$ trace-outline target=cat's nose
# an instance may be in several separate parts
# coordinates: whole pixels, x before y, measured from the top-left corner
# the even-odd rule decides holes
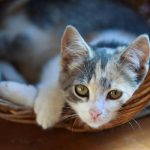
[[[91,108],[89,111],[90,114],[93,120],[96,120],[101,114],[101,113],[98,109],[94,108]]]

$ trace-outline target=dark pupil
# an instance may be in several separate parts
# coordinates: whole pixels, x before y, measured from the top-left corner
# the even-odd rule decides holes
[[[117,98],[119,95],[118,91],[112,91],[111,94],[112,98]]]
[[[115,96],[117,96],[118,92],[117,91],[113,91],[112,94]]]

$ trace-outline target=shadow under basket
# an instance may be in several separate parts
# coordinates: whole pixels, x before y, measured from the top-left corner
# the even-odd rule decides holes
[[[84,123],[78,118],[74,118],[62,119],[55,127],[61,128],[65,128],[74,132],[94,132],[106,129],[112,128],[116,126],[118,126],[127,122],[133,118],[147,105],[150,100],[150,72],[149,70],[147,77],[146,77],[144,82],[140,87],[134,94],[127,104],[124,105],[120,110],[117,118],[116,119],[101,127],[97,129],[93,129],[88,126]],[[14,122],[23,123],[27,123],[34,124],[36,123],[35,119],[35,115],[32,109],[12,103],[12,102],[2,99],[0,99],[0,118]],[[66,118],[72,114],[74,114],[73,113],[69,106],[65,106],[63,111],[62,118]]]

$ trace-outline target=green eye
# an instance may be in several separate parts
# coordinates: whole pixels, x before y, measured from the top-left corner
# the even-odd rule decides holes
[[[121,97],[123,93],[121,91],[117,90],[112,90],[107,94],[107,98],[113,100],[119,99]]]
[[[80,84],[75,86],[75,91],[78,96],[83,97],[88,97],[89,95],[89,91],[87,87],[84,85]]]

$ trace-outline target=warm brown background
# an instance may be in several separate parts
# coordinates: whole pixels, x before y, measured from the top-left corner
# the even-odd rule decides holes
[[[150,150],[150,117],[146,117],[139,121],[138,120],[139,126],[133,121],[132,120],[130,124],[123,125],[119,127],[97,133],[73,133],[64,129],[56,129],[44,131],[41,128],[34,125],[27,125],[11,123],[3,120],[0,120],[0,150]]]

